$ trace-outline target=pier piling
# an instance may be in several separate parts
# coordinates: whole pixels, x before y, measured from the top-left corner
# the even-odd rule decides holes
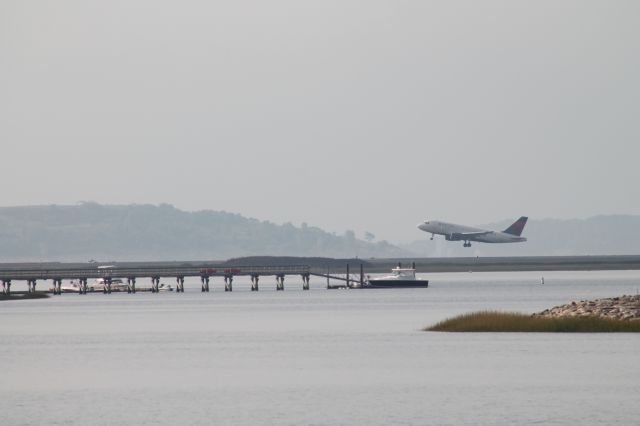
[[[309,287],[310,275],[308,274],[302,274],[303,286],[303,290],[309,290],[310,286]]]
[[[233,275],[225,275],[224,279],[225,281],[225,292],[231,292],[233,288],[232,284],[233,282]]]
[[[61,295],[62,293],[61,284],[62,286],[62,279],[56,278],[54,278],[53,281],[53,294],[56,295]]]
[[[201,276],[201,292],[208,292],[209,290],[209,276]]]
[[[330,268],[328,265],[327,268],[326,279],[327,289],[329,289],[331,288],[330,283]]]
[[[348,263],[346,266],[346,287],[349,288],[351,287],[350,276],[350,266]]]
[[[284,289],[284,275],[282,274],[278,274],[280,275],[276,275],[276,290],[279,291],[283,291]]]
[[[136,282],[136,278],[134,277],[129,277],[127,280],[127,284],[128,284],[127,288],[127,292],[130,293],[136,293],[136,285],[135,287]]]

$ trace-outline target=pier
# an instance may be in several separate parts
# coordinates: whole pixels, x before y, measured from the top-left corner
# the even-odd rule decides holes
[[[0,280],[3,284],[2,291],[5,295],[11,294],[11,285],[16,281],[26,281],[29,293],[35,293],[38,281],[45,281],[49,280],[53,283],[51,294],[58,295],[63,293],[62,284],[63,280],[72,280],[76,282],[78,294],[87,294],[89,290],[89,279],[100,279],[103,287],[102,292],[107,294],[112,293],[115,279],[120,283],[126,283],[126,292],[135,293],[141,289],[135,286],[143,279],[150,279],[150,287],[146,290],[156,294],[161,291],[160,278],[170,278],[175,279],[175,292],[180,293],[184,292],[184,278],[189,277],[199,277],[201,282],[201,293],[209,292],[213,285],[213,280],[218,279],[224,282],[224,291],[229,292],[233,291],[233,281],[236,276],[247,276],[251,278],[251,291],[259,291],[258,282],[261,277],[270,276],[275,277],[277,291],[283,291],[285,284],[285,276],[300,276],[303,290],[309,290],[310,270],[309,265],[259,266],[221,267],[217,265],[206,265],[164,266],[155,264],[130,266],[126,265],[122,266],[116,265],[82,266],[58,264],[61,267],[52,268],[45,264],[41,266],[31,265],[21,268],[0,268]]]
[[[184,279],[188,277],[199,277],[203,294],[211,291],[216,283],[220,283],[228,293],[233,291],[234,278],[245,276],[251,279],[251,291],[259,291],[259,283],[265,283],[264,277],[273,277],[278,291],[284,290],[285,283],[301,283],[302,290],[309,290],[311,276],[327,279],[326,289],[351,288],[362,288],[366,281],[365,273],[385,273],[399,263],[412,264],[418,273],[457,272],[524,271],[580,271],[603,270],[640,270],[640,256],[562,256],[518,257],[415,258],[389,259],[346,259],[261,256],[214,262],[200,261],[172,262],[119,262],[111,264],[103,263],[0,263],[0,278],[3,295],[11,294],[13,284],[24,281],[27,285],[27,294],[35,294],[39,283],[46,281],[52,282],[51,293],[57,295],[63,292],[63,280],[74,280],[79,289],[73,291],[84,295],[90,291],[89,280],[104,279],[104,294],[113,291],[114,280],[120,280],[129,294],[141,291],[159,292],[163,290],[160,283],[161,278],[175,280],[175,291],[181,294],[184,290]],[[149,287],[142,283],[151,283]]]
[[[363,288],[365,284],[364,266],[361,262],[359,275],[351,274],[349,264],[346,265],[346,275],[341,275],[334,273],[328,268],[326,272],[327,273],[311,272],[310,275],[326,278],[327,289],[340,289],[359,288]],[[339,281],[339,284],[332,284],[331,280]]]

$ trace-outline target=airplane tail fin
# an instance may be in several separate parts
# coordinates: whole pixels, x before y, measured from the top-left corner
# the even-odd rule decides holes
[[[522,216],[515,222],[502,232],[509,234],[517,236],[520,236],[523,230],[528,219],[528,217]]]

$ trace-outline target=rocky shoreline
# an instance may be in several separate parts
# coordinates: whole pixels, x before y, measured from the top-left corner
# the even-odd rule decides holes
[[[534,316],[559,318],[562,317],[596,317],[621,320],[636,321],[640,321],[640,295],[630,296],[624,295],[619,297],[599,299],[576,302],[559,306],[534,314]]]

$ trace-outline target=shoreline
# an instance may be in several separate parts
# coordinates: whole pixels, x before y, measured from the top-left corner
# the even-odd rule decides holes
[[[628,321],[640,321],[640,295],[625,295],[617,297],[588,300],[574,301],[567,304],[557,306],[532,315],[536,317],[556,318],[575,317],[595,317]]]

